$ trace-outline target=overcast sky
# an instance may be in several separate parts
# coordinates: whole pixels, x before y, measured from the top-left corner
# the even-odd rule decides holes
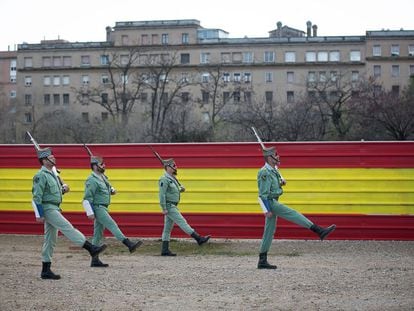
[[[315,0],[251,0],[209,0],[205,1],[193,0],[157,0],[153,1],[137,0],[70,0],[66,1],[56,0],[0,0],[0,51],[13,50],[16,45],[24,42],[37,43],[44,39],[50,40],[59,38],[74,42],[105,41],[105,26],[114,26],[117,21],[170,20],[179,19],[197,19],[204,28],[219,28],[229,32],[229,37],[267,37],[269,31],[275,29],[278,21],[287,26],[306,31],[306,22],[310,21],[318,26],[318,36],[343,35],[364,35],[366,30],[397,29],[414,30],[414,0],[347,0],[343,1]]]

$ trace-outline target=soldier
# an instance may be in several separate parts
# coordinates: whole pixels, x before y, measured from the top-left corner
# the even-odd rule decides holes
[[[258,266],[259,269],[276,269],[277,267],[268,263],[267,258],[267,253],[270,248],[276,228],[277,215],[296,224],[311,230],[317,234],[321,240],[327,237],[331,232],[335,230],[336,226],[332,225],[327,228],[320,227],[312,222],[302,214],[278,202],[278,198],[282,195],[283,191],[282,186],[286,184],[286,180],[282,179],[277,167],[280,163],[280,158],[273,147],[263,149],[263,153],[266,164],[259,170],[257,178],[259,194],[259,202],[266,216],[263,236],[261,244]]]
[[[119,228],[117,224],[109,214],[108,209],[112,195],[116,195],[116,190],[111,185],[105,174],[105,165],[102,157],[96,156],[91,156],[90,163],[92,171],[91,175],[87,179],[85,183],[85,190],[82,204],[89,219],[94,219],[94,225],[93,244],[98,245],[102,243],[104,230],[106,228],[113,234],[116,239],[124,244],[128,248],[130,253],[133,253],[143,243],[140,240],[133,242],[126,237]],[[91,263],[91,267],[108,267],[108,265],[100,261],[98,255],[92,257]]]
[[[180,200],[180,193],[185,191],[185,189],[179,182],[176,177],[178,169],[173,159],[162,160],[166,172],[159,180],[159,199],[163,215],[164,213],[164,227],[162,235],[162,245],[161,256],[177,256],[169,250],[169,243],[172,229],[175,223],[186,233],[195,239],[199,245],[206,243],[210,238],[210,236],[201,237],[192,227],[191,228],[178,209],[178,204]]]
[[[69,187],[65,184],[61,185],[57,177],[53,172],[55,165],[55,157],[53,156],[51,148],[37,149],[37,156],[42,167],[36,174],[33,179],[33,185],[32,192],[33,196],[32,205],[34,209],[36,220],[38,222],[44,223],[44,241],[42,249],[42,260],[43,262],[41,276],[42,279],[50,279],[55,280],[60,279],[60,275],[54,274],[50,268],[53,253],[56,243],[59,229],[65,236],[75,244],[87,250],[92,257],[96,256],[106,248],[106,245],[96,246],[87,241],[84,235],[72,226],[72,225],[61,213],[60,205],[62,201],[62,194],[69,192]]]

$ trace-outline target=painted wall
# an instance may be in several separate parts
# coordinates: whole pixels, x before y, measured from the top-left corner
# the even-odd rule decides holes
[[[280,201],[306,215],[313,221],[322,225],[337,224],[338,229],[331,235],[331,239],[383,239],[414,240],[414,142],[309,142],[305,143],[266,143],[276,146],[282,161],[280,169],[287,183]],[[179,168],[179,180],[188,190],[182,194],[179,208],[193,227],[202,234],[210,233],[217,238],[261,238],[264,218],[257,202],[256,173],[263,163],[260,146],[256,143],[208,143],[202,144],[152,144],[163,158],[174,158]],[[102,155],[105,159],[107,174],[118,193],[112,197],[111,212],[125,234],[132,236],[159,237],[162,231],[163,219],[158,202],[158,179],[164,172],[160,164],[148,146],[143,144],[89,145],[94,154]],[[0,233],[42,234],[42,225],[36,223],[31,205],[31,194],[32,178],[39,166],[33,145],[0,145]],[[79,229],[89,236],[93,229],[92,222],[86,218],[81,205],[85,180],[90,173],[89,158],[82,145],[52,145],[62,177],[70,186],[72,192],[65,194],[62,208],[64,215]],[[315,234],[279,218],[276,238],[303,239],[313,239]],[[174,229],[173,235],[178,238],[186,235],[178,229]]]

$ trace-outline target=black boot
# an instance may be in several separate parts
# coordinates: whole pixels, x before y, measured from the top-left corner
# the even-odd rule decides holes
[[[135,242],[130,241],[128,238],[125,238],[122,242],[123,244],[127,246],[131,254],[132,253],[138,248],[138,247],[142,245],[143,242],[139,240]]]
[[[41,278],[44,279],[48,279],[57,280],[61,278],[60,275],[55,274],[51,271],[50,266],[51,266],[51,262],[42,262],[42,267]]]
[[[99,256],[100,255],[96,255],[92,257],[91,263],[91,267],[108,267],[109,265],[104,263],[100,261]]]
[[[102,246],[98,246],[92,245],[89,241],[85,241],[83,248],[87,250],[89,253],[91,257],[93,257],[97,255],[102,252],[102,251],[106,249],[107,245],[103,244]]]
[[[207,242],[210,238],[209,234],[208,236],[202,237],[195,231],[191,234],[191,238],[192,237],[197,241],[198,245],[201,245]]]
[[[162,247],[161,256],[176,256],[176,254],[171,252],[169,249],[169,241],[162,241]]]
[[[260,253],[259,256],[258,269],[277,269],[277,266],[275,265],[270,265],[267,261],[267,253]]]
[[[310,228],[310,230],[314,232],[319,236],[320,240],[324,240],[329,234],[335,230],[336,226],[335,224],[332,225],[326,228],[321,227],[317,225],[313,224]]]

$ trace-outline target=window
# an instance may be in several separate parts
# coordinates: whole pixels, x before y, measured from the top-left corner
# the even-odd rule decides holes
[[[409,68],[410,76],[414,76],[414,65],[410,65]]]
[[[231,54],[226,52],[222,52],[221,55],[221,62],[224,63],[230,63],[231,61]]]
[[[62,63],[61,65],[61,57],[53,57],[53,67],[61,67]]]
[[[265,99],[266,103],[272,103],[273,99],[273,92],[271,91],[266,91],[265,94]]]
[[[60,76],[53,76],[53,85],[55,86],[59,86],[60,84]]]
[[[209,100],[209,93],[205,91],[202,91],[202,103],[204,104],[208,104]]]
[[[42,60],[42,66],[45,67],[51,67],[51,58],[49,57],[43,57]]]
[[[408,55],[410,56],[414,56],[414,45],[412,44],[411,43],[408,47]]]
[[[400,69],[399,65],[392,65],[392,77],[399,77],[400,73]]]
[[[235,103],[239,103],[241,99],[241,96],[239,91],[234,91],[232,97],[233,95],[233,102]]]
[[[25,57],[24,60],[24,66],[25,68],[29,68],[33,67],[32,58],[33,57]]]
[[[30,94],[25,94],[24,101],[25,99],[25,105],[27,106],[31,106],[32,104],[32,95]]]
[[[253,53],[251,52],[244,52],[243,55],[243,63],[252,63],[253,61]]]
[[[319,81],[322,82],[327,82],[327,78],[326,73],[325,71],[320,71],[319,74]]]
[[[182,44],[189,44],[189,34],[187,33],[182,33]]]
[[[317,54],[317,58],[318,62],[327,62],[328,60],[328,52],[326,51],[319,51]]]
[[[53,104],[55,105],[59,105],[60,103],[60,94],[53,94]]]
[[[203,73],[201,77],[201,82],[204,83],[208,83],[210,79],[210,77],[209,73]]]
[[[122,45],[128,45],[129,43],[129,39],[128,35],[122,35],[121,37]]]
[[[108,112],[102,112],[101,115],[101,120],[104,121],[108,120]]]
[[[24,122],[27,123],[31,123],[32,121],[32,117],[31,113],[25,113],[24,116]]]
[[[187,103],[189,102],[189,98],[190,98],[189,92],[182,92],[181,95],[181,99],[183,103]]]
[[[359,71],[352,71],[351,74],[351,79],[354,83],[355,82],[359,80]]]
[[[156,45],[160,43],[159,42],[158,35],[156,34],[152,34],[151,37],[151,43],[152,45]]]
[[[50,94],[44,94],[44,105],[50,105],[51,101],[51,99]]]
[[[205,64],[209,63],[210,53],[201,53],[200,58],[200,63]]]
[[[89,76],[87,75],[82,75],[82,84],[85,85],[89,84]]]
[[[82,114],[81,114],[83,122],[89,123],[89,113],[87,112],[82,112]]]
[[[340,60],[340,52],[338,51],[330,51],[329,54],[329,61],[332,62],[339,62]]]
[[[305,62],[315,62],[316,60],[316,52],[314,51],[307,51],[305,55]]]
[[[245,72],[244,75],[244,82],[249,83],[251,82],[251,73],[249,72]]]
[[[128,64],[130,60],[129,55],[125,54],[121,55],[120,56],[120,61],[121,65],[126,65]]]
[[[275,62],[275,52],[271,51],[265,51],[264,54],[264,62],[269,63]]]
[[[223,103],[225,104],[229,102],[230,97],[230,93],[226,91],[224,92],[223,93]]]
[[[102,93],[101,96],[101,104],[103,105],[108,104],[108,93]]]
[[[287,103],[293,103],[294,101],[294,92],[292,91],[287,91]]]
[[[81,57],[81,66],[89,66],[90,64],[90,59],[89,55],[84,55],[82,56]]]
[[[121,83],[124,84],[128,84],[128,75],[126,74],[121,74],[120,77]]]
[[[18,93],[14,90],[11,90],[9,95],[11,99],[12,98],[16,98],[17,94]]]
[[[381,75],[381,65],[374,65],[373,67],[373,71],[374,77],[380,77]]]
[[[81,99],[81,104],[84,105],[88,105],[89,103],[89,94],[85,93],[83,93]]]
[[[167,45],[169,42],[168,43],[169,39],[168,34],[162,34],[162,38],[161,41],[162,39],[161,43],[164,45]]]
[[[391,56],[399,56],[400,52],[400,48],[399,45],[392,45],[391,48]]]
[[[63,95],[63,105],[69,105],[69,94],[65,93]]]
[[[148,101],[148,93],[144,93],[144,92],[140,94],[140,98],[141,102],[145,103],[146,102]]]
[[[32,84],[32,80],[31,76],[26,76],[24,80],[25,82],[25,86],[30,87]]]
[[[240,52],[236,52],[232,53],[232,62],[235,63],[241,63],[242,61],[242,53]]]
[[[224,72],[223,75],[223,81],[227,83],[228,82],[230,82],[230,73],[226,72]]]
[[[144,45],[148,45],[149,43],[149,38],[147,34],[142,34],[141,37],[141,44]]]
[[[62,84],[65,85],[69,85],[70,83],[70,76],[68,75],[64,75],[62,78]]]
[[[101,83],[104,84],[109,84],[109,76],[107,74],[103,74],[102,76],[101,74]]]
[[[287,72],[287,83],[294,83],[294,72]]]
[[[189,64],[190,62],[190,54],[188,53],[182,53],[181,55],[180,53],[181,64]]]
[[[391,91],[394,95],[398,95],[400,92],[400,86],[398,85],[392,85],[391,90]]]
[[[296,53],[294,52],[285,52],[285,62],[293,63],[296,62]]]
[[[316,80],[316,73],[314,71],[310,71],[309,73],[308,71],[308,82],[315,82]]]
[[[265,75],[265,82],[266,82],[268,83],[273,81],[273,73],[269,72],[266,72]]]
[[[331,71],[330,74],[330,80],[333,82],[337,81],[338,75],[337,71]]]
[[[381,46],[379,45],[374,45],[372,51],[373,56],[376,57],[381,56]]]
[[[100,64],[103,65],[109,65],[109,55],[101,55],[100,58]]]
[[[72,65],[72,61],[71,56],[63,56],[63,66],[67,67],[71,67]]]
[[[244,101],[247,103],[251,103],[252,101],[252,93],[249,91],[245,92],[244,93]]]
[[[361,52],[358,50],[352,50],[354,51],[350,51],[350,61],[356,61],[354,62],[361,61]]]
[[[241,81],[241,74],[239,73],[233,73],[233,81],[237,83],[240,83]]]
[[[49,76],[44,76],[43,82],[44,86],[50,86],[51,84],[51,77]]]
[[[181,75],[181,82],[184,83],[189,83],[190,79],[189,78],[189,74],[186,72],[182,72]]]

